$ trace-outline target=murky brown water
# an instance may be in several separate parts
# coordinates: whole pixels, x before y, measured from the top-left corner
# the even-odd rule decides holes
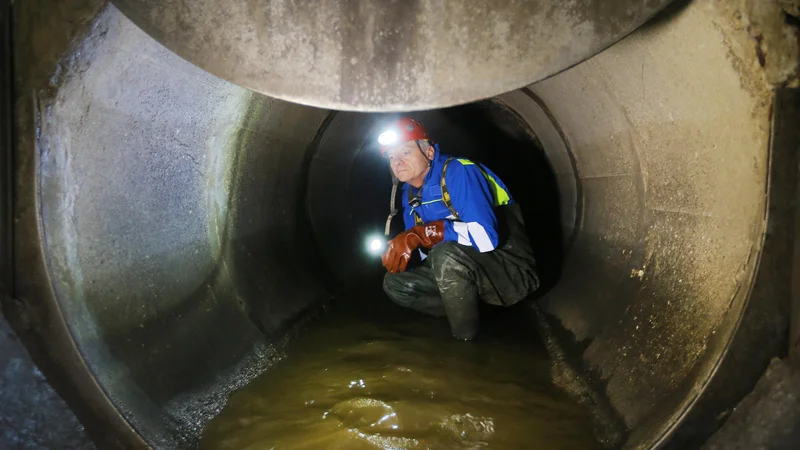
[[[534,330],[515,314],[503,313],[488,320],[480,339],[471,343],[457,342],[448,335],[446,319],[430,318],[386,304],[387,299],[377,294],[368,308],[341,308],[311,327],[289,347],[287,359],[233,395],[221,414],[205,428],[200,449],[600,449],[590,430],[587,411],[567,399],[550,382],[550,362]]]

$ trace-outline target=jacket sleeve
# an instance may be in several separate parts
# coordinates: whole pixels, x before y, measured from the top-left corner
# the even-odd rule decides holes
[[[494,209],[494,198],[489,183],[484,176],[478,165],[470,162],[464,163],[454,159],[448,166],[446,176],[446,183],[450,196],[452,205],[459,214],[460,221],[445,220],[445,226],[444,241],[454,241],[464,245],[470,245],[482,253],[494,250],[498,244],[497,221]]]

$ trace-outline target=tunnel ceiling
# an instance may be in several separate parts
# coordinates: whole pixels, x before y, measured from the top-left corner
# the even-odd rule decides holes
[[[526,0],[440,2],[429,0],[378,2],[339,0],[309,4],[287,0],[112,0],[128,17],[166,46],[188,60],[222,78],[273,97],[309,105],[342,110],[380,111],[417,110],[455,105],[489,97],[517,89],[547,77],[592,56],[619,40],[667,5],[671,0]]]

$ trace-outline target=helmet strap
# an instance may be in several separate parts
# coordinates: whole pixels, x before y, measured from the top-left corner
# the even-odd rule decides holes
[[[430,167],[432,162],[428,157],[424,150],[422,149],[420,144],[420,140],[415,140],[415,142],[418,148],[428,162],[428,167]]]
[[[427,160],[427,156],[421,147],[420,140],[415,140],[415,142],[418,148],[423,155],[426,155],[425,156]]]

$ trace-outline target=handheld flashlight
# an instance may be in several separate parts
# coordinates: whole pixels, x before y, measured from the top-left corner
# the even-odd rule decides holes
[[[387,241],[384,236],[376,235],[371,235],[366,240],[366,248],[368,253],[374,256],[381,255],[387,247]]]

